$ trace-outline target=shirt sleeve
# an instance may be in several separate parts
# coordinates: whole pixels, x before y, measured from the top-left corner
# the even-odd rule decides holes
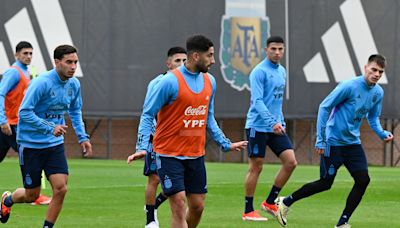
[[[211,76],[209,76],[212,86],[212,94],[210,100],[208,112],[207,123],[207,130],[210,134],[213,139],[221,148],[224,152],[226,152],[230,150],[231,142],[229,139],[227,139],[222,131],[219,127],[215,119],[214,114],[214,97],[216,89],[216,84],[215,79]]]
[[[168,74],[163,77],[153,88],[146,96],[140,121],[138,129],[137,142],[136,147],[136,151],[147,151],[148,146],[151,133],[152,125],[156,115],[163,106],[171,103],[175,100],[178,94],[178,82],[174,75]]]
[[[85,130],[85,126],[82,117],[82,113],[81,109],[83,104],[81,94],[80,85],[78,80],[76,80],[75,88],[76,88],[74,99],[71,102],[70,107],[68,111],[69,116],[71,120],[73,127],[78,138],[78,143],[83,143],[81,142],[89,141],[89,137]]]
[[[373,130],[382,140],[386,138],[390,133],[387,131],[383,130],[379,120],[379,117],[381,113],[382,105],[383,91],[381,97],[370,110],[368,114],[367,115],[367,119],[370,126]]]
[[[264,75],[263,71],[259,69],[255,69],[257,70],[252,71],[250,77],[251,97],[251,101],[254,102],[254,106],[256,110],[267,125],[271,128],[280,121],[276,120],[264,103],[264,80],[268,80],[267,79]]]
[[[50,134],[54,131],[55,125],[54,123],[45,120],[39,117],[35,114],[34,110],[41,98],[45,94],[46,88],[46,83],[39,78],[32,80],[27,90],[19,110],[19,118],[27,124],[41,132],[45,134]]]
[[[19,82],[20,78],[19,73],[16,69],[12,68],[11,68],[4,73],[0,84],[0,125],[7,123],[7,118],[5,112],[5,98],[10,91],[15,88],[15,87]]]
[[[319,107],[318,115],[317,120],[317,130],[316,143],[315,147],[317,148],[324,149],[326,148],[326,124],[329,118],[332,109],[341,103],[345,101],[345,100],[349,94],[351,89],[347,84],[348,83],[341,83],[323,100]]]

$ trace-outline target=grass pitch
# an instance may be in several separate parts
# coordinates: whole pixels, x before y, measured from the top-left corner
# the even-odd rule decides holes
[[[144,227],[145,215],[143,210],[145,185],[147,180],[142,174],[143,166],[143,161],[137,161],[129,167],[125,161],[105,160],[79,160],[69,160],[70,173],[67,194],[62,211],[55,227]],[[264,213],[270,220],[266,222],[245,222],[241,220],[244,204],[244,189],[243,184],[248,164],[207,163],[208,186],[209,192],[206,199],[206,207],[199,227],[280,227],[276,219]],[[400,168],[370,167],[371,182],[361,203],[350,220],[351,227],[400,227],[400,221],[397,217],[400,210]],[[346,198],[353,184],[351,177],[342,166],[331,190],[297,202],[291,208],[288,218],[288,227],[334,227],[344,207]],[[42,227],[47,206],[32,206],[28,204],[14,204],[10,219],[5,227]],[[22,180],[17,159],[8,158],[0,164],[0,191],[13,190],[22,185]],[[298,166],[288,183],[282,191],[281,195],[287,195],[307,182],[315,180],[319,177],[319,166]],[[271,187],[273,179],[280,166],[266,164],[260,177],[254,201],[255,208],[259,208],[259,204],[265,198]],[[158,213],[161,227],[170,227],[170,213],[168,201],[159,208]],[[47,188],[43,190],[44,194],[51,195],[48,182]]]

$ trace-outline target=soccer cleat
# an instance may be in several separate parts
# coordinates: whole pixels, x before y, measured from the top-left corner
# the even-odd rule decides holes
[[[9,207],[5,206],[4,202],[5,198],[11,195],[11,192],[7,191],[2,194],[1,204],[1,208],[0,219],[1,223],[6,223],[8,221],[11,211],[11,207]]]
[[[265,221],[269,220],[265,217],[263,217],[257,212],[259,211],[254,211],[247,213],[243,213],[242,218],[245,222],[246,220],[249,221]]]
[[[146,225],[145,224],[145,228],[159,228],[159,225],[154,221],[152,221],[152,222]]]
[[[33,205],[46,205],[50,204],[52,198],[50,197],[45,196],[43,195],[39,195],[39,196],[35,201],[30,204]]]
[[[339,226],[336,225],[335,228],[351,228],[351,225],[347,223],[345,223]]]
[[[277,202],[278,210],[277,217],[278,221],[281,225],[281,226],[285,227],[287,224],[287,217],[286,219],[289,209],[290,208],[286,206],[283,202],[284,197],[278,197]]]
[[[261,209],[266,212],[276,217],[278,212],[278,208],[277,208],[276,204],[269,204],[265,201],[264,200],[261,204]]]

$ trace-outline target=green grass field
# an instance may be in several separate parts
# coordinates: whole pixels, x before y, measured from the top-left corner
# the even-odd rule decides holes
[[[60,216],[55,227],[144,227],[145,215],[143,210],[144,200],[144,190],[146,179],[142,174],[143,161],[138,161],[129,167],[124,161],[98,160],[69,160],[70,173],[67,196]],[[277,221],[270,216],[265,214],[270,220],[266,222],[245,222],[240,219],[244,207],[243,182],[247,169],[247,164],[207,163],[209,193],[206,199],[206,207],[199,227],[280,227]],[[400,221],[396,217],[400,211],[400,169],[394,168],[370,167],[371,182],[362,202],[351,218],[350,223],[353,227],[400,227]],[[288,227],[334,227],[344,206],[347,195],[353,184],[351,177],[343,167],[339,173],[331,190],[300,201],[292,206],[288,219]],[[42,227],[47,206],[32,206],[28,204],[15,204],[6,227]],[[8,158],[0,164],[0,191],[13,190],[22,184],[17,159]],[[319,170],[318,166],[299,166],[295,171],[290,181],[281,193],[288,194],[305,183],[318,178]],[[255,207],[259,207],[260,202],[264,199],[271,186],[274,175],[279,168],[279,165],[266,165],[260,178],[255,198]],[[170,227],[170,216],[169,205],[166,203],[159,208],[160,227]],[[46,194],[52,194],[47,182],[47,189],[42,190]]]

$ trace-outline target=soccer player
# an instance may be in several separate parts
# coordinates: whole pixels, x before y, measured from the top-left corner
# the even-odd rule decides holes
[[[286,217],[290,206],[295,202],[299,200],[330,189],[334,181],[338,169],[343,165],[347,168],[354,180],[354,185],[348,196],[345,207],[335,227],[346,228],[350,227],[348,221],[360,202],[370,181],[368,170],[367,160],[360,139],[360,129],[363,119],[367,118],[369,124],[374,131],[380,138],[386,142],[393,140],[393,134],[382,129],[379,120],[384,92],[382,88],[377,83],[383,74],[386,64],[385,56],[375,54],[370,56],[367,63],[364,68],[364,75],[359,76],[342,82],[323,100],[319,107],[317,126],[316,152],[321,156],[320,163],[320,179],[316,181],[306,184],[286,198],[282,197],[278,197],[278,220],[284,227],[287,223]]]
[[[73,77],[76,69],[78,60],[77,51],[73,46],[67,45],[60,45],[54,51],[55,68],[42,74],[31,82],[20,107],[17,134],[17,141],[19,145],[19,152],[21,171],[23,180],[24,188],[20,188],[12,193],[8,191],[3,193],[1,203],[1,222],[6,223],[10,215],[11,207],[14,203],[32,202],[38,197],[40,190],[42,169],[52,186],[53,197],[48,207],[43,227],[53,227],[62,208],[63,202],[67,191],[68,169],[66,157],[64,150],[64,139],[63,135],[67,133],[68,126],[65,125],[64,114],[68,113],[82,149],[86,156],[92,156],[92,149],[89,137],[85,131],[81,110],[82,102],[79,80]]]
[[[240,150],[245,148],[247,141],[232,143],[226,138],[217,124],[214,117],[214,98],[216,87],[215,79],[211,74],[207,73],[211,65],[215,63],[213,43],[206,37],[202,35],[195,35],[187,38],[186,45],[188,59],[184,65],[167,73],[155,86],[143,110],[137,137],[141,138],[138,153],[148,150],[152,124],[153,119],[157,113],[157,126],[153,142],[153,148],[156,153],[157,169],[163,192],[169,199],[172,214],[171,227],[196,227],[200,221],[204,206],[205,195],[207,191],[206,173],[204,160],[205,150],[206,130],[208,130],[214,140],[221,146],[224,151]],[[186,200],[188,205],[188,211],[186,205]]]
[[[156,124],[154,119],[154,125],[151,134],[149,143],[149,147],[146,154],[144,169],[144,175],[148,177],[148,181],[145,194],[146,228],[158,227],[157,211],[158,207],[168,198],[161,192],[156,198],[156,193],[159,182],[159,179],[157,173],[156,158],[155,160],[156,155],[152,147],[152,140],[154,136],[155,126]],[[167,55],[166,65],[168,68],[168,70],[172,70],[180,66],[185,62],[187,58],[187,54],[185,49],[181,47],[173,47],[168,50]],[[163,76],[169,72],[165,72],[155,78],[149,83],[144,103],[145,106],[148,101],[150,94],[155,86]],[[139,158],[136,156],[143,156],[143,154],[135,153],[127,158],[128,164],[135,160]],[[139,147],[141,138],[138,138],[137,146],[136,150],[139,150],[138,145]]]
[[[16,46],[16,50],[15,54],[16,60],[14,64],[9,69],[5,71],[0,84],[0,124],[1,128],[0,135],[0,162],[2,162],[11,147],[16,152],[18,153],[16,137],[16,132],[18,121],[18,110],[20,106],[26,90],[30,81],[30,74],[27,66],[31,63],[33,51],[33,47],[29,42],[21,41]],[[51,198],[44,195],[40,195],[32,204],[35,205],[46,205],[50,203]]]
[[[280,191],[286,183],[291,175],[297,164],[292,144],[285,132],[286,127],[282,111],[283,94],[285,90],[286,76],[286,70],[280,63],[284,53],[284,40],[278,36],[273,36],[267,39],[265,51],[267,55],[265,59],[256,66],[252,71],[250,75],[251,96],[250,107],[248,111],[246,123],[246,135],[249,142],[248,147],[249,169],[245,179],[245,209],[242,218],[243,220],[258,221],[267,221],[267,219],[259,214],[253,207],[253,200],[259,176],[262,170],[267,146],[269,146],[274,154],[281,160],[282,166],[277,175],[273,185],[269,194],[261,204],[261,209],[275,216],[278,210],[275,201]]]

